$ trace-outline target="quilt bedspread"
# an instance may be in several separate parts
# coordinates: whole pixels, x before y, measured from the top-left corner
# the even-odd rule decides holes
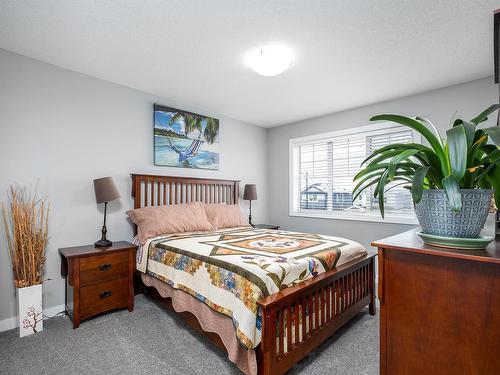
[[[261,316],[257,303],[259,299],[367,254],[366,249],[358,243],[347,239],[323,235],[315,234],[241,227],[231,228],[210,232],[197,232],[166,235],[148,240],[137,254],[137,269],[169,284],[194,296],[215,310],[232,318],[238,339],[246,348],[255,348],[261,341]]]

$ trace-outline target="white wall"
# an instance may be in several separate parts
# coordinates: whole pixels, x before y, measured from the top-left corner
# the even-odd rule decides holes
[[[367,124],[372,115],[388,112],[410,115],[423,114],[434,120],[442,131],[446,129],[454,112],[458,110],[461,117],[470,118],[498,99],[497,88],[489,78],[409,97],[324,116],[266,130],[193,107],[191,103],[179,103],[73,72],[0,50],[0,202],[6,202],[6,191],[12,182],[34,187],[38,181],[40,192],[52,201],[51,228],[45,277],[52,279],[44,284],[44,303],[46,307],[58,306],[64,303],[64,283],[59,274],[60,261],[57,248],[88,243],[98,240],[103,210],[95,204],[92,178],[113,175],[122,195],[121,200],[110,203],[109,236],[112,240],[131,239],[132,229],[123,213],[132,206],[129,173],[138,172],[171,175],[240,179],[245,182],[258,184],[259,200],[254,203],[253,211],[255,222],[272,222],[287,229],[338,235],[354,239],[368,246],[371,241],[409,229],[407,225],[288,217],[288,140],[292,138]],[[211,115],[220,118],[221,134],[221,169],[217,171],[193,170],[153,166],[152,121],[152,106],[154,102]],[[0,228],[0,323],[15,315],[15,297],[9,260],[7,255],[2,224]]]
[[[471,82],[421,94],[327,115],[290,124],[270,129],[268,135],[268,179],[269,193],[268,197],[270,218],[272,223],[281,225],[283,229],[328,234],[349,238],[358,241],[368,248],[371,242],[413,228],[413,226],[396,224],[296,217],[288,216],[288,210],[289,194],[288,190],[289,172],[289,139],[304,136],[334,131],[368,124],[371,117],[377,114],[386,113],[396,113],[410,116],[421,115],[426,116],[437,125],[443,136],[450,123],[452,117],[457,110],[457,117],[468,119],[472,118],[491,104],[498,102],[498,86],[493,83],[493,78],[486,78]],[[496,120],[495,116],[487,121],[493,125]],[[313,94],[310,100],[315,100]]]
[[[64,283],[59,273],[60,261],[57,249],[61,247],[92,243],[99,238],[102,221],[102,208],[96,206],[92,178],[110,175],[114,177],[122,197],[109,205],[108,235],[111,240],[131,240],[132,229],[126,218],[125,211],[133,206],[130,195],[131,181],[130,172],[214,178],[241,179],[243,183],[257,183],[259,198],[253,205],[254,222],[267,222],[266,147],[266,130],[193,107],[190,103],[181,103],[162,98],[73,72],[0,50],[0,202],[6,202],[6,191],[12,182],[30,186],[39,185],[38,192],[47,196],[52,205],[50,224],[50,242],[48,247],[45,277],[51,279],[44,284],[44,307],[50,307],[64,304]],[[153,166],[152,106],[154,102],[210,115],[220,119],[220,171],[195,170]],[[0,321],[16,316],[15,297],[9,258],[5,246],[5,238],[2,224],[0,231]],[[242,206],[247,207],[247,202],[241,201]]]

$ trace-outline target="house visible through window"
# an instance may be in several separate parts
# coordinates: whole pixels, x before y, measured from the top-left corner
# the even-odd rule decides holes
[[[354,176],[360,171],[363,160],[374,151],[386,145],[393,143],[404,143],[419,142],[419,137],[410,129],[392,124],[382,123],[335,132],[290,140],[290,215],[340,218],[366,220],[379,220],[380,216],[378,201],[373,195],[376,184],[366,190],[354,202],[352,190],[356,184],[353,180]],[[409,191],[401,186],[399,182],[394,182],[385,196],[385,209],[387,221],[406,222],[414,222],[413,204]]]

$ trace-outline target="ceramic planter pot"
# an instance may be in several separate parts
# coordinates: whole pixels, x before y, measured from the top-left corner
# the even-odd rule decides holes
[[[19,335],[22,337],[39,332],[43,330],[43,319],[42,296],[42,284],[21,288],[16,288],[17,299],[18,303]]]
[[[449,205],[447,199],[445,191],[441,189],[429,189],[423,191],[423,195],[420,203],[414,205],[417,218],[422,228],[423,233],[441,236],[463,238],[474,238],[478,237],[486,221],[493,193],[493,190],[485,189],[462,189],[462,209],[458,212],[454,212]]]

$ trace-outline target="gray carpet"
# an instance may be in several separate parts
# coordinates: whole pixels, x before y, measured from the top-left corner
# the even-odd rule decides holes
[[[143,296],[137,296],[135,302],[135,310],[131,313],[125,310],[113,312],[82,323],[79,329],[73,330],[68,317],[56,317],[44,322],[44,332],[24,338],[18,338],[16,330],[0,333],[0,374],[30,374],[163,374],[240,374],[239,370],[229,361],[224,353],[198,334],[185,325],[182,319],[174,313],[167,312],[153,301]],[[289,374],[377,374],[379,358],[378,327],[378,317],[371,317],[366,309],[315,351],[292,369]]]

